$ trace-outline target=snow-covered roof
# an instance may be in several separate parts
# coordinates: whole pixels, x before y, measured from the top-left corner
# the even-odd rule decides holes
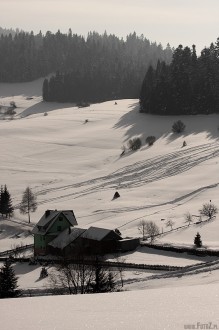
[[[100,241],[105,237],[111,232],[113,232],[115,234],[115,238],[117,235],[119,240],[120,239],[122,238],[112,230],[101,228],[95,227],[91,227],[85,231],[81,236],[81,237],[94,240]]]
[[[86,231],[86,229],[78,228],[67,228],[61,233],[60,233],[58,237],[57,237],[48,244],[49,245],[55,248],[59,248],[62,249],[71,243],[80,236]]]
[[[43,235],[47,233],[49,229],[60,215],[63,214],[65,217],[69,222],[71,226],[77,225],[77,223],[73,210],[59,210],[61,211],[55,210],[47,210],[41,218],[34,228],[32,232],[35,234],[40,233]]]

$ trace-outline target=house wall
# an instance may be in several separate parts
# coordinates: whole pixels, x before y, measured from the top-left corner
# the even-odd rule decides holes
[[[117,244],[118,250],[121,252],[131,251],[136,249],[140,244],[140,240],[137,238],[135,239],[126,239],[118,241]]]
[[[61,232],[67,228],[69,228],[71,226],[69,222],[63,214],[61,214],[56,220],[52,226],[49,230],[48,233],[52,233]]]
[[[117,251],[118,250],[117,245],[117,240],[112,240],[108,239],[100,241],[99,241],[80,237],[72,243],[65,247],[64,251],[63,252],[65,256],[72,256],[84,254],[87,255],[96,255],[94,254],[102,255],[108,253],[112,253]]]
[[[48,243],[52,241],[57,235],[50,235],[48,236],[36,234],[34,236],[34,255],[46,255],[48,252]]]

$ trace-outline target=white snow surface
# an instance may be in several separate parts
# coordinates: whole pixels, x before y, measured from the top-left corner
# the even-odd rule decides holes
[[[12,118],[0,113],[0,148],[1,152],[0,171],[0,184],[6,184],[15,204],[15,214],[11,220],[0,220],[0,252],[9,249],[17,244],[29,244],[34,242],[30,231],[47,209],[73,210],[80,228],[99,227],[120,230],[123,238],[130,237],[139,237],[138,225],[140,220],[151,220],[156,222],[161,232],[170,231],[155,240],[157,244],[169,244],[192,247],[195,234],[200,232],[204,248],[219,249],[219,215],[210,221],[196,224],[202,204],[210,201],[219,207],[219,115],[179,116],[155,116],[139,113],[138,100],[117,100],[94,104],[86,108],[78,108],[73,104],[46,103],[42,101],[41,92],[42,79],[35,82],[22,84],[0,84],[0,105],[8,106],[12,100],[17,104],[16,115]],[[190,271],[167,277],[163,272],[147,271],[125,271],[125,290],[133,290],[126,292],[79,296],[66,296],[7,299],[0,301],[1,329],[182,329],[187,325],[198,328],[198,324],[216,324],[219,330],[218,307],[219,280],[217,264],[205,264],[205,262],[215,263],[218,258],[202,257],[167,252],[153,251],[145,247],[124,255],[127,262],[195,267]],[[41,288],[47,283],[39,280],[40,267],[16,264],[15,271],[19,278],[18,283],[21,288]],[[38,208],[36,212],[31,214],[31,223],[27,224],[27,217],[20,214],[17,207],[27,186],[29,185],[37,196]],[[132,137],[140,137],[143,143],[141,149],[135,152],[126,151],[121,157],[122,148]],[[186,124],[186,131],[182,134],[176,135],[171,132],[173,122],[180,119]],[[186,225],[184,216],[187,211],[194,215],[192,225],[177,230],[175,228]],[[146,136],[155,135],[156,141],[152,147],[148,147],[145,143]],[[174,220],[173,231],[166,227],[167,220]],[[114,191],[120,192],[120,198],[113,200]],[[181,147],[185,139],[188,146]]]
[[[1,302],[1,322],[4,330],[9,330],[13,329],[20,330],[47,330],[62,329],[67,330],[74,329],[78,330],[82,329],[109,330],[120,329],[157,330],[170,329],[168,330],[186,329],[185,325],[210,324],[219,326],[218,304],[219,296],[219,285],[211,284],[207,286],[195,286],[186,291],[184,287],[169,289],[171,288],[156,289],[144,291],[88,295],[46,297],[7,299]]]

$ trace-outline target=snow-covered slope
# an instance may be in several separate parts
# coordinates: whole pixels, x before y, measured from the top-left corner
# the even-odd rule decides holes
[[[68,330],[73,329],[118,330],[123,329],[131,330],[135,329],[142,330],[160,330],[167,329],[171,330],[190,329],[217,329],[219,325],[218,308],[219,285],[211,284],[207,286],[198,286],[190,287],[186,291],[184,287],[156,289],[144,291],[103,294],[69,296],[11,299],[6,299],[1,302],[1,323],[4,330],[9,330],[14,329],[21,330],[44,330],[61,329]],[[9,317],[8,310],[12,311]]]
[[[17,106],[14,120],[1,114],[0,127],[1,134],[0,145],[1,154],[0,169],[0,184],[6,184],[12,196],[15,207],[15,215],[11,221],[1,219],[0,228],[0,250],[5,250],[16,244],[31,243],[32,239],[28,232],[33,224],[37,222],[46,209],[73,209],[80,227],[97,226],[108,228],[119,228],[123,236],[135,237],[140,235],[137,228],[140,220],[154,220],[162,231],[170,230],[166,227],[167,220],[174,220],[173,228],[185,225],[184,213],[189,212],[195,216],[199,216],[199,210],[203,204],[210,201],[219,207],[219,174],[218,170],[219,152],[219,134],[218,127],[219,119],[217,115],[203,116],[170,117],[152,116],[139,113],[137,100],[119,100],[106,102],[79,109],[72,104],[43,103],[40,91],[41,81],[29,84],[0,84],[0,103],[6,107],[13,100]],[[215,325],[219,328],[218,309],[218,264],[215,258],[205,258],[164,252],[156,254],[146,248],[140,248],[136,251],[126,255],[126,260],[132,262],[155,264],[165,264],[190,267],[186,273],[182,271],[173,276],[151,271],[125,271],[125,289],[138,291],[97,295],[29,298],[4,300],[0,302],[1,323],[4,329],[119,329],[179,329]],[[193,224],[183,229],[163,235],[157,242],[192,246],[195,234],[199,231],[204,245],[210,248],[219,248],[219,221],[217,216],[214,220],[197,225]],[[40,266],[16,265],[15,269],[21,288],[41,288],[45,283],[39,281]],[[29,185],[37,195],[38,203],[38,210],[31,215],[31,224],[24,223],[28,221],[16,208],[20,201],[24,190]],[[128,140],[138,135],[143,143],[142,148],[135,152],[126,151],[124,155],[120,157],[122,145],[127,145]],[[186,131],[180,135],[174,135],[171,131],[172,123],[180,118],[186,125]],[[156,136],[156,141],[153,147],[146,146],[145,139],[150,135]],[[113,195],[117,189],[120,194],[120,198],[113,200]],[[8,317],[9,308],[13,313],[13,318]],[[183,140],[187,141],[187,146],[182,148]],[[205,261],[212,261],[208,264],[199,265]]]
[[[79,225],[85,227],[91,225],[120,229],[123,236],[140,236],[137,227],[141,219],[156,221],[161,230],[167,230],[164,219],[174,221],[174,228],[185,224],[184,215],[188,211],[194,215],[198,215],[202,204],[210,201],[219,206],[219,174],[218,170],[219,152],[218,115],[203,116],[167,117],[146,115],[139,112],[137,100],[117,100],[117,105],[112,101],[92,105],[86,108],[79,108],[69,104],[42,103],[39,94],[39,81],[36,81],[36,93],[33,82],[30,86],[23,84],[22,95],[17,95],[13,84],[1,85],[1,103],[8,104],[13,99],[17,106],[14,120],[0,120],[1,138],[0,142],[1,154],[0,170],[1,174],[1,184],[7,184],[15,205],[19,203],[24,190],[28,184],[37,195],[39,207],[36,213],[32,214],[32,222],[36,222],[46,209],[74,209]],[[219,247],[218,234],[218,220],[216,219],[210,223],[199,225],[192,225],[187,228],[162,237],[162,241],[189,245],[193,244],[194,235],[199,231],[204,245],[215,248]],[[126,151],[125,155],[120,156],[122,146],[135,136],[141,137],[143,144],[141,149],[135,152]],[[186,131],[180,135],[174,135],[171,131],[172,124],[180,118],[186,125]],[[153,134],[157,139],[153,147],[148,147],[145,143],[145,138]],[[14,218],[25,221],[25,217],[16,210]],[[117,189],[122,197],[116,200],[111,200]],[[182,144],[185,139],[188,145],[182,149]],[[45,111],[48,115],[44,116]]]

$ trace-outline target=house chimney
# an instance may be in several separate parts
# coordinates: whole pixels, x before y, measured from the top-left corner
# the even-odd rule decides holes
[[[45,213],[45,217],[47,218],[50,214],[50,210],[46,210]]]

